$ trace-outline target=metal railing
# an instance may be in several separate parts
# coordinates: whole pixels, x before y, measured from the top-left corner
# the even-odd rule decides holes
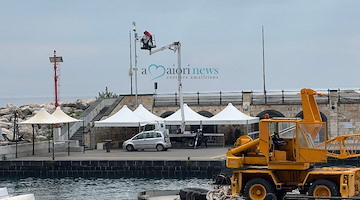
[[[183,93],[183,97],[184,103],[185,103],[190,106],[201,105],[227,105],[228,103],[239,104],[237,105],[242,104],[242,92],[223,92],[219,91],[221,92],[211,92],[207,93],[205,92],[199,93],[201,92],[191,93]],[[178,93],[175,93],[171,94],[158,94],[154,95],[154,106],[175,106],[179,105],[179,97]]]
[[[295,104],[293,105],[301,104],[301,97],[299,91],[288,91],[283,90],[279,91],[275,91],[255,92],[221,92],[223,91],[215,92],[189,92],[183,94],[184,103],[188,104],[189,106],[204,105],[226,105],[229,103],[236,105],[241,105],[243,102],[243,98],[245,93],[249,94],[251,99],[250,101],[251,105],[283,105]],[[344,104],[349,103],[360,103],[360,89],[342,90],[339,89],[335,90],[331,90],[316,90],[317,92],[327,94],[326,96],[316,96],[317,103],[322,104],[328,104],[330,101],[330,95],[336,95],[337,101]],[[154,106],[175,106],[179,105],[179,97],[178,93],[174,93],[170,94],[154,94]]]

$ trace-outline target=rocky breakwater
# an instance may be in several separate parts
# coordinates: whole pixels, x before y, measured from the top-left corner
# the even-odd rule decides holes
[[[42,108],[43,108],[51,114],[55,109],[54,104],[33,104],[18,106],[11,104],[7,104],[7,106],[0,108],[0,127],[1,131],[0,138],[1,146],[13,143],[7,139],[13,140],[19,137],[24,142],[32,140],[32,134],[33,130],[31,125],[22,125],[15,123],[15,112],[17,116],[17,122],[21,122],[26,120],[33,116]],[[61,107],[64,112],[70,116],[75,118],[79,117],[84,110],[94,101],[92,100],[78,100],[75,102],[71,102],[61,103]],[[35,135],[36,141],[43,141],[47,139],[51,133],[51,129],[49,125],[42,125],[40,126],[35,126]],[[14,137],[14,132],[18,133],[18,137]]]

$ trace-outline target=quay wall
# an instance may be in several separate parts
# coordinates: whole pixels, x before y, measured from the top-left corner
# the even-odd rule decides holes
[[[152,161],[134,160],[83,160],[61,161],[24,161],[0,161],[0,176],[7,178],[15,178],[13,177],[22,178],[32,177],[37,178],[59,178],[63,177],[104,178],[187,178],[191,177],[202,178],[212,178],[221,172],[231,172],[231,170],[227,169],[224,160],[199,161],[193,160],[182,161],[176,160],[156,160]],[[328,159],[328,163],[318,163],[314,167],[332,166],[345,167],[343,166],[352,167],[350,166],[360,167],[360,158],[353,158],[349,159]]]
[[[153,161],[133,160],[121,160],[117,161],[111,160],[103,160],[99,161],[91,160],[83,160],[79,161],[0,161],[0,176],[3,177],[97,177],[118,178],[122,177],[135,178],[186,178],[190,177],[205,178],[213,178],[214,175],[219,174],[222,170],[226,168],[225,161],[204,161],[188,160],[184,161],[172,160],[157,160]]]

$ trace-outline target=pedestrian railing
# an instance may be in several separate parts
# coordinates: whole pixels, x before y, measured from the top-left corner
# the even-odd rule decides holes
[[[301,104],[301,97],[299,91],[291,91],[281,90],[281,91],[249,92],[225,92],[221,91],[217,92],[191,92],[183,93],[183,98],[184,102],[190,106],[203,105],[203,106],[210,105],[226,105],[229,103],[236,105],[241,105],[246,97],[250,98],[251,105],[261,105],[265,104],[272,105],[282,105]],[[325,96],[320,96],[316,97],[317,103],[322,104],[328,104],[330,101],[330,96],[333,95],[337,99],[338,103],[360,103],[360,89],[342,90],[339,89],[335,90],[331,90],[315,90],[318,92],[326,94]],[[154,106],[178,106],[180,101],[179,100],[179,93],[173,93],[171,94],[154,94]]]

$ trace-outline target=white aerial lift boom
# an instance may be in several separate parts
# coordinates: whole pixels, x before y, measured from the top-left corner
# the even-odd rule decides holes
[[[181,62],[181,43],[179,42],[173,42],[173,43],[162,47],[154,50],[149,49],[149,54],[151,55],[158,52],[168,49],[173,50],[171,51],[177,52],[178,69],[176,71],[178,75],[178,85],[180,104],[181,114],[182,122],[180,127],[181,131],[181,133],[184,133],[185,127],[185,120],[183,104],[184,104],[183,99],[182,88],[181,73],[182,75]]]

